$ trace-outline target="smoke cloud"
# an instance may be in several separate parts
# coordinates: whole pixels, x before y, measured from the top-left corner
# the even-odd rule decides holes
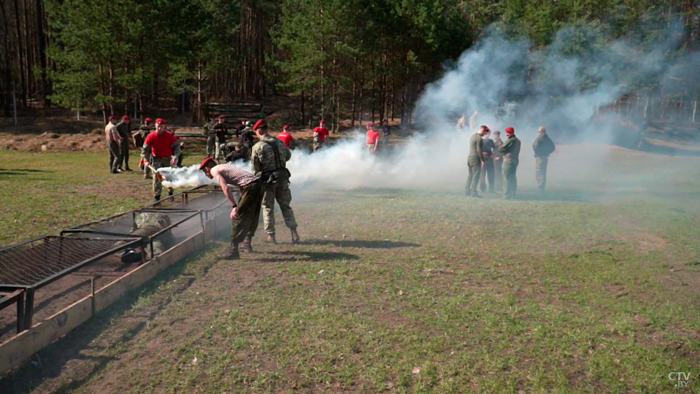
[[[634,91],[640,84],[663,80],[668,73],[677,71],[675,65],[664,57],[677,44],[675,30],[671,29],[657,43],[643,45],[627,38],[604,43],[599,32],[569,26],[557,33],[552,44],[539,50],[526,40],[507,38],[495,32],[487,35],[472,48],[464,52],[452,68],[446,69],[439,79],[427,85],[416,105],[415,118],[421,132],[411,137],[398,149],[379,155],[371,155],[364,146],[364,131],[358,129],[351,136],[328,148],[312,154],[300,149],[295,150],[289,164],[293,191],[311,188],[351,189],[365,187],[424,189],[461,192],[466,179],[467,169],[468,141],[474,130],[456,130],[457,119],[465,114],[467,120],[474,110],[479,110],[476,125],[486,124],[494,131],[513,125],[523,144],[519,177],[526,179],[522,186],[534,185],[533,155],[530,146],[540,125],[545,125],[556,143],[596,143],[569,150],[568,158],[554,156],[552,175],[564,177],[572,173],[581,179],[597,179],[606,171],[604,162],[613,148],[609,146],[620,125],[615,117],[593,123],[592,119],[600,107],[612,103],[622,95]],[[163,172],[171,180],[165,186],[180,187],[213,183],[194,167]],[[668,169],[656,175],[662,176],[672,171]],[[610,184],[621,184],[612,179]],[[558,152],[567,151],[563,146]]]

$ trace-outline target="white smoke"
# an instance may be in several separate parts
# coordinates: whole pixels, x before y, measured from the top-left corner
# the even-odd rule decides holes
[[[158,172],[165,178],[162,183],[164,187],[173,188],[183,188],[188,187],[188,188],[206,185],[213,185],[217,184],[214,180],[207,178],[203,172],[199,170],[199,163],[188,167],[175,168],[169,167],[159,168]]]

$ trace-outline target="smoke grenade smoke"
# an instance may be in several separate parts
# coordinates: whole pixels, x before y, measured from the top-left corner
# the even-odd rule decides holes
[[[653,45],[637,43],[625,38],[604,43],[600,32],[570,27],[558,31],[551,46],[538,49],[525,39],[509,39],[497,33],[488,34],[473,47],[463,53],[452,68],[446,70],[438,80],[427,85],[416,105],[415,120],[422,132],[409,138],[399,149],[380,155],[371,155],[365,147],[363,130],[356,130],[350,138],[343,138],[335,145],[312,154],[300,149],[295,150],[287,166],[290,170],[293,190],[313,188],[351,189],[363,187],[401,188],[461,191],[466,179],[468,141],[474,130],[457,130],[456,123],[461,116],[467,120],[476,109],[479,113],[476,126],[486,124],[493,130],[502,130],[507,126],[515,127],[517,136],[523,141],[520,175],[534,184],[533,156],[530,146],[539,126],[544,125],[556,143],[589,142],[600,144],[586,150],[586,163],[603,163],[620,122],[616,119],[594,123],[592,119],[600,107],[612,103],[622,95],[634,91],[639,84],[662,81],[674,65],[665,59],[665,53],[676,46],[673,29]],[[165,185],[175,187],[213,183],[193,166],[185,169],[162,170],[169,180]],[[553,165],[563,174],[568,167],[582,177],[596,178],[604,169],[601,164],[592,164],[584,168],[579,161],[558,160],[555,153]]]

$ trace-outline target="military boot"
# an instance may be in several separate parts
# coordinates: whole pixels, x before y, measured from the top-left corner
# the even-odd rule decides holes
[[[290,229],[292,242],[293,243],[295,244],[300,242],[300,237],[297,231],[296,227]]]
[[[252,238],[249,234],[248,236],[246,236],[241,244],[241,251],[245,253],[251,253],[253,252],[252,245]]]
[[[268,234],[267,237],[267,242],[269,242],[275,244],[276,244],[275,234]]]
[[[225,253],[217,255],[218,258],[224,260],[236,260],[240,259],[239,249],[238,248],[238,244],[234,242],[232,242],[229,248]]]

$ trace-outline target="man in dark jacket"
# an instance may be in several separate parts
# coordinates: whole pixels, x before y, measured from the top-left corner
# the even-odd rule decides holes
[[[549,155],[554,152],[555,146],[553,142],[547,134],[544,126],[539,128],[539,134],[533,144],[533,148],[535,157],[536,169],[536,179],[540,192],[544,192],[546,184],[546,175]]]

